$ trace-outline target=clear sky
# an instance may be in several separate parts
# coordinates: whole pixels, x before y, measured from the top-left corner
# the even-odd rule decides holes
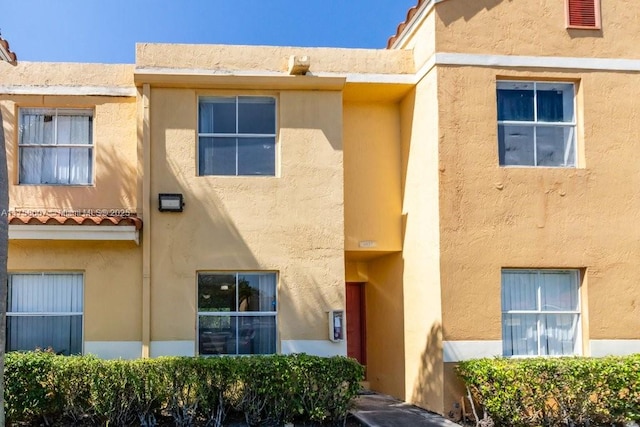
[[[199,43],[369,48],[384,48],[389,36],[395,33],[397,25],[405,19],[408,9],[416,4],[418,0],[2,0],[0,4],[0,31],[20,60],[28,61],[134,63],[135,42]]]

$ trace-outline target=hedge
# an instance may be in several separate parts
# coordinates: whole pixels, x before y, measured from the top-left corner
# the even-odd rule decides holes
[[[457,371],[475,400],[497,426],[588,426],[621,425],[627,422],[640,420],[640,354],[624,357],[580,358],[480,359],[462,362],[457,366]]]
[[[51,352],[7,353],[5,364],[5,401],[7,418],[12,423],[27,423],[35,425],[67,425],[152,426],[170,421],[178,426],[222,426],[225,419],[242,417],[248,425],[280,424],[299,420],[317,422],[345,419],[352,398],[357,395],[365,369],[354,360],[342,357],[322,358],[303,354],[236,357],[167,357],[127,361],[121,360],[103,360],[90,356],[59,356],[52,353]]]

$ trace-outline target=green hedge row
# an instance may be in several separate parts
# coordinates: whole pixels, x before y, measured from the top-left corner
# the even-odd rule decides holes
[[[626,422],[640,420],[640,354],[626,357],[586,358],[481,359],[461,362],[457,368],[458,374],[466,384],[474,399],[486,412],[497,426],[588,426],[621,425]]]
[[[5,371],[5,400],[7,418],[12,422],[25,422],[36,424],[127,426],[131,425],[152,426],[172,420],[176,426],[190,426],[197,425],[220,426],[228,416],[244,418],[249,426],[264,423],[279,424],[296,420],[316,421],[337,420],[346,417],[352,398],[356,396],[364,372],[363,367],[353,360],[342,357],[324,358],[306,355],[192,358],[182,357],[168,357],[128,361],[118,360],[103,360],[90,356],[59,356],[47,352],[7,353]]]

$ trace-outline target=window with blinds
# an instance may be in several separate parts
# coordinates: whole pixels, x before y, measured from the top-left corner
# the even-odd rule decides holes
[[[568,28],[587,29],[600,29],[600,7],[599,0],[566,0],[567,10],[567,24]]]
[[[37,349],[50,349],[59,354],[82,354],[83,294],[83,277],[81,273],[62,274],[50,273],[29,273],[27,274],[13,274],[9,275],[7,309],[7,351],[25,351]]]

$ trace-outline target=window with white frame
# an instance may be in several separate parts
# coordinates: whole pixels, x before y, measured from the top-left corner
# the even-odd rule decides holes
[[[19,128],[19,184],[76,185],[92,185],[93,167],[93,111],[89,109],[31,108],[21,108],[19,112],[20,121]]]
[[[502,269],[502,322],[503,356],[548,356],[575,355],[581,353],[580,320],[579,270],[534,270]]]
[[[497,87],[499,165],[506,166],[571,167],[575,167],[577,154],[576,145],[575,89],[573,83],[498,81]]]
[[[276,273],[246,272],[198,273],[198,346],[200,355],[209,355],[272,354],[276,352],[276,316],[277,312],[276,295]]]
[[[83,301],[83,277],[82,273],[65,274],[30,273],[26,274],[10,274],[8,285],[6,351],[21,351],[50,348],[58,354],[80,354],[82,349]]]
[[[276,99],[271,97],[237,96],[235,97],[199,97],[198,136],[198,175],[263,176],[274,176],[276,161]]]

